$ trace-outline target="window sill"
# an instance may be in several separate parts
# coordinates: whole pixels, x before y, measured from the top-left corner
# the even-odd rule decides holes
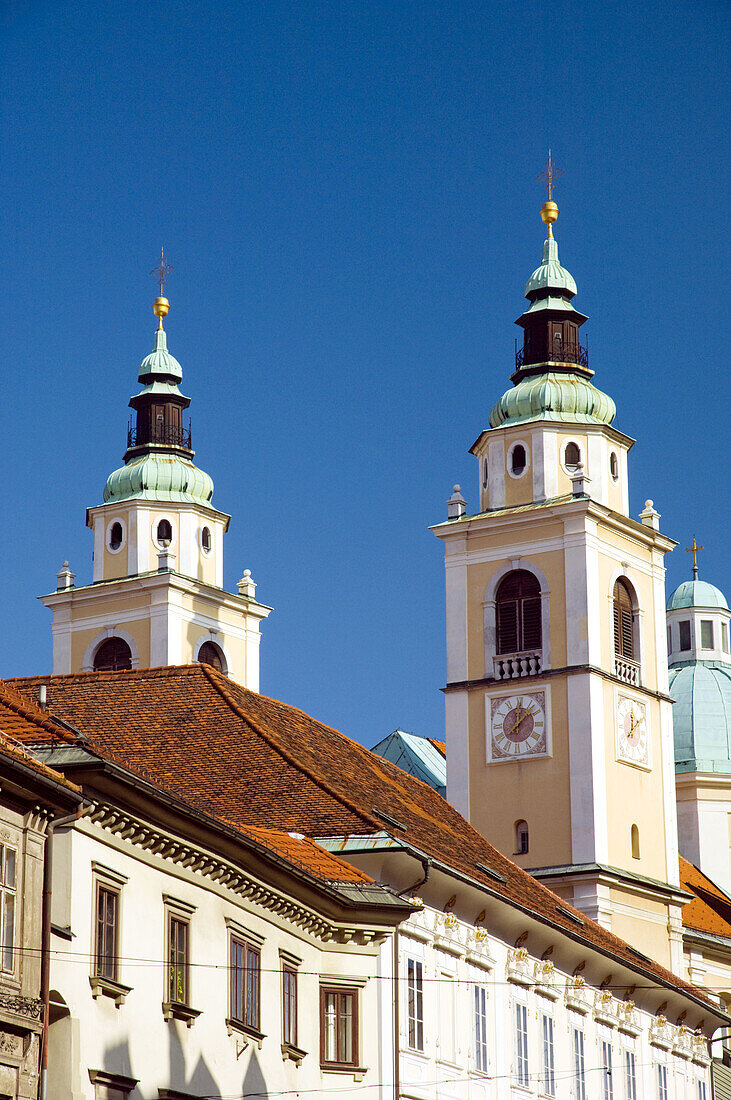
[[[229,1037],[235,1032],[256,1043],[258,1049],[261,1050],[263,1040],[267,1035],[257,1030],[246,1025],[242,1022],[233,1018],[227,1018],[225,1021]]]
[[[361,1082],[367,1071],[367,1067],[330,1063],[321,1063],[321,1073],[331,1073],[353,1075],[354,1082]]]
[[[117,1008],[124,1004],[127,996],[131,991],[132,987],[128,987],[120,983],[105,976],[99,975],[90,975],[89,980],[93,997],[96,1001],[101,995],[114,999]]]
[[[182,1004],[178,1002],[163,1002],[162,1007],[163,1015],[165,1020],[177,1019],[186,1022],[189,1029],[201,1014],[201,1010],[196,1010],[187,1005]]]
[[[300,1066],[307,1052],[291,1044],[283,1042],[281,1045],[282,1058],[285,1060],[289,1059],[295,1062],[298,1067]]]

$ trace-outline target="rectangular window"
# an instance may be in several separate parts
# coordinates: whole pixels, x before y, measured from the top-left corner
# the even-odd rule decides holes
[[[99,883],[97,887],[95,963],[94,974],[117,982],[118,970],[117,960],[118,952],[119,892]]]
[[[424,1051],[423,1016],[423,966],[420,961],[410,958],[407,962],[407,990],[408,1012],[408,1044],[411,1049],[419,1051]]]
[[[667,1069],[665,1065],[660,1064],[657,1066],[658,1094],[658,1100],[668,1100],[668,1080]]]
[[[701,648],[706,649],[714,649],[713,632],[713,620],[701,620]]]
[[[230,1008],[231,1018],[246,1027],[258,1032],[260,1031],[260,978],[261,974],[259,950],[244,941],[231,937]]]
[[[357,991],[350,989],[321,987],[320,996],[321,1062],[324,1066],[357,1066],[358,1056],[358,1016]]]
[[[584,1049],[584,1034],[580,1029],[575,1028],[573,1034],[574,1062],[575,1090],[576,1100],[586,1100],[585,1062]]]
[[[625,1064],[626,1094],[627,1100],[637,1100],[636,1060],[634,1052],[627,1050],[625,1053]]]
[[[297,969],[285,964],[282,971],[282,1037],[285,1044],[296,1047],[298,1035],[297,1020],[298,1016],[297,1009]]]
[[[723,622],[721,625],[721,647],[724,652],[729,653],[729,628],[728,623]]]
[[[527,1017],[527,1007],[519,1002],[516,1006],[516,1015],[515,1019],[516,1029],[515,1033],[516,1043],[516,1059],[517,1083],[525,1087],[529,1087],[528,1048]]]
[[[168,918],[169,965],[168,980],[168,1001],[188,1006],[189,999],[188,961],[189,947],[189,925],[187,921],[169,913]]]
[[[545,1014],[542,1017],[543,1061],[543,1092],[550,1097],[556,1097],[554,1058],[554,1022],[552,1017]]]
[[[698,1088],[697,1096],[697,1100],[707,1100],[707,1094],[706,1085],[705,1081],[699,1080],[697,1084]]]
[[[0,965],[3,972],[12,973],[15,965],[14,950],[15,928],[17,852],[14,848],[3,845],[0,848],[0,929],[2,941],[0,956]]]
[[[679,622],[680,651],[689,651],[691,648],[691,625],[689,620]]]
[[[668,653],[672,652],[672,632],[671,627],[672,626],[668,625],[667,630],[667,647]]]
[[[485,986],[475,984],[474,993],[475,1060],[477,1071],[488,1072],[487,1020],[487,990]]]
[[[614,1095],[612,1073],[612,1051],[611,1044],[606,1041],[602,1041],[602,1096],[603,1100],[614,1100]]]

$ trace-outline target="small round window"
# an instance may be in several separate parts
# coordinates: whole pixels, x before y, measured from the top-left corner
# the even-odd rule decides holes
[[[617,454],[611,451],[609,464],[610,466],[610,472],[612,479],[616,482],[619,477],[619,466]]]
[[[210,528],[204,525],[201,532],[201,547],[206,554],[210,553],[212,545],[212,538]]]
[[[159,521],[157,528],[157,542],[161,545],[169,546],[171,544],[173,535],[171,523],[166,518]]]
[[[109,537],[109,548],[114,551],[119,550],[122,545],[124,536],[122,525],[119,521],[115,521],[110,528]]]
[[[571,472],[576,471],[581,462],[581,452],[579,447],[575,442],[571,441],[566,446],[564,454],[564,463],[567,470]]]
[[[521,444],[516,444],[513,448],[510,461],[510,468],[513,475],[520,476],[526,468],[527,464],[527,460],[525,447]]]

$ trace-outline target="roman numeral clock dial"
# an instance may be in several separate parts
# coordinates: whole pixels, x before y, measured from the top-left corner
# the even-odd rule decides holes
[[[503,760],[514,759],[530,755],[545,754],[547,750],[546,707],[545,691],[518,693],[490,700],[491,756],[493,760]]]

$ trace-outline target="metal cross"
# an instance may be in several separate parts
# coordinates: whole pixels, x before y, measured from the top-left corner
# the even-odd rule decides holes
[[[164,296],[164,286],[168,273],[173,269],[172,265],[166,264],[164,253],[164,247],[161,250],[161,257],[158,265],[150,274],[155,277],[160,287],[160,296]]]
[[[564,174],[563,170],[556,167],[551,155],[551,151],[549,148],[549,154],[542,173],[535,178],[540,182],[545,183],[547,193],[548,201],[552,201],[554,182]]]
[[[692,547],[686,548],[686,552],[692,552],[693,556],[693,575],[694,579],[698,579],[697,552],[705,548],[701,545],[697,545],[695,535],[693,538]]]

